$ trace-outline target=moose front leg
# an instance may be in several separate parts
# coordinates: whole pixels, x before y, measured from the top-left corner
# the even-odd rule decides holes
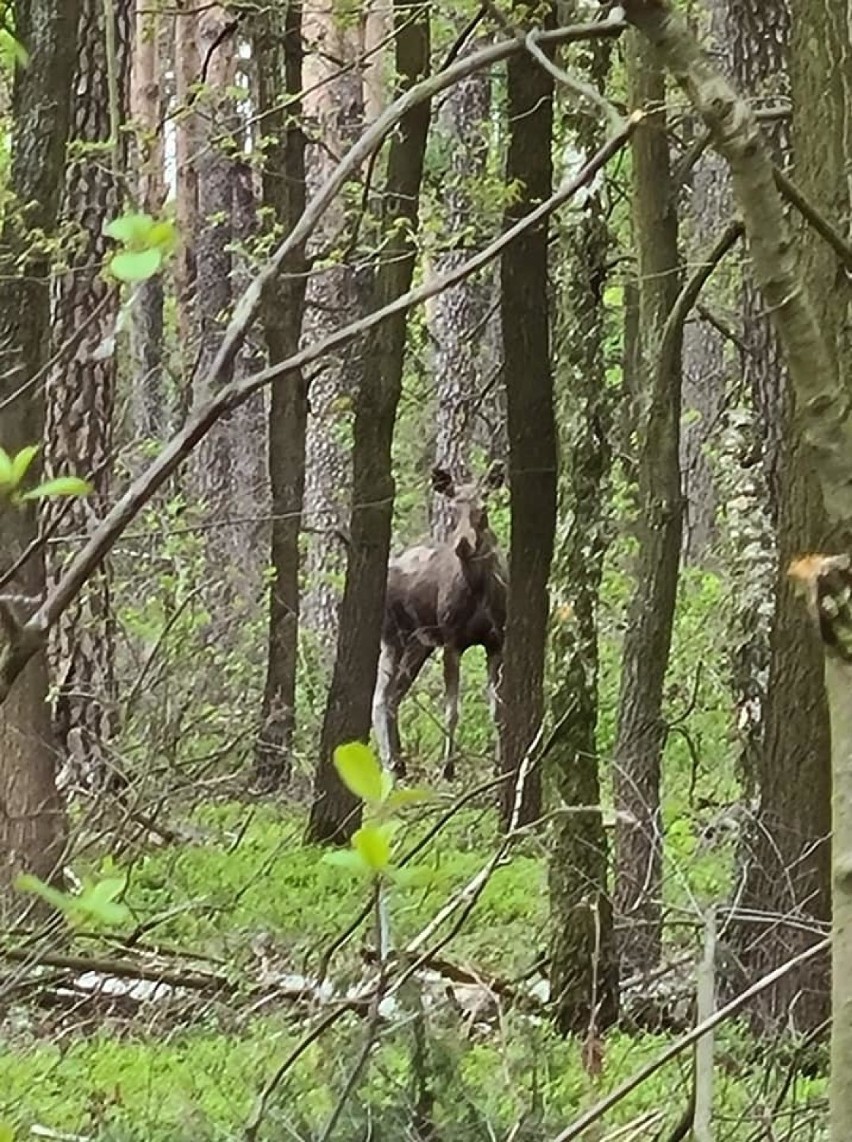
[[[459,714],[460,668],[460,653],[456,650],[447,646],[444,651],[443,659],[445,727],[445,734],[443,776],[445,780],[452,781],[455,777],[455,738]]]
[[[501,693],[503,656],[501,652],[488,652],[487,659],[488,687],[487,692],[489,708],[495,727],[497,737],[496,760],[496,771],[501,773],[502,743],[502,697]]]

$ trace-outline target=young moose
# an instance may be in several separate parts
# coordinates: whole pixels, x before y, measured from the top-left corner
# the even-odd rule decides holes
[[[489,527],[486,506],[487,493],[503,483],[503,465],[494,461],[483,481],[456,486],[448,472],[438,467],[432,470],[432,483],[436,491],[453,499],[454,528],[446,543],[426,543],[409,548],[389,563],[378,677],[373,703],[373,728],[383,763],[402,776],[405,772],[398,727],[398,706],[434,649],[443,648],[445,715],[444,778],[451,780],[455,777],[454,747],[459,705],[459,665],[462,654],[471,646],[483,646],[487,656],[489,706],[496,722],[498,691],[506,617],[507,568],[495,536]]]

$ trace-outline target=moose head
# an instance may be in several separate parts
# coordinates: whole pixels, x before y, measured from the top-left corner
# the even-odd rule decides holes
[[[446,496],[454,503],[454,527],[448,543],[460,560],[467,562],[481,552],[484,546],[490,546],[493,541],[488,522],[487,505],[488,493],[502,486],[505,476],[503,461],[494,460],[482,480],[457,485],[447,469],[437,466],[432,469],[432,486],[436,493]]]

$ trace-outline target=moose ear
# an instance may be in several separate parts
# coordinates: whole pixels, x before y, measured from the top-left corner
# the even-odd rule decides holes
[[[494,460],[491,464],[486,475],[485,484],[490,489],[497,489],[503,485],[505,478],[505,466],[503,460]]]
[[[432,468],[432,487],[437,493],[449,496],[453,496],[455,491],[453,481],[449,471],[441,467],[437,466]]]

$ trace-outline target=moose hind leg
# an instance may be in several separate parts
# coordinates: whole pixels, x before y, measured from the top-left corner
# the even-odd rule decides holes
[[[458,651],[449,647],[444,649],[443,664],[444,685],[445,737],[443,767],[443,778],[451,782],[455,777],[455,737],[458,723],[460,682],[460,655]]]
[[[487,666],[488,682],[487,693],[489,709],[495,726],[497,743],[496,754],[498,773],[501,769],[502,745],[502,699],[501,690],[503,658],[501,652],[492,652],[487,654]]]

